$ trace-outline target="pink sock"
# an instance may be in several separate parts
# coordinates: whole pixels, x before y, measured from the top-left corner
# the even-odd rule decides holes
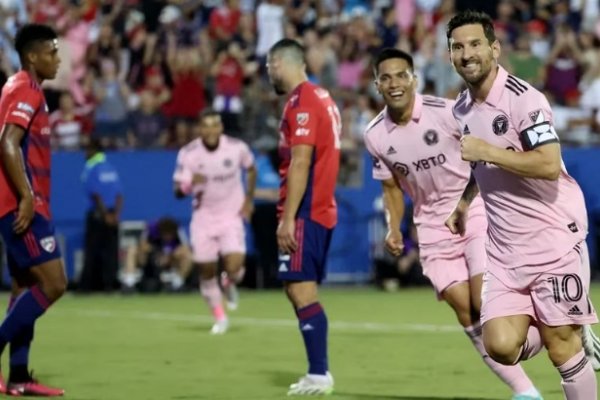
[[[529,359],[531,358],[540,352],[543,346],[540,334],[538,328],[532,325],[529,328],[526,341],[523,345],[520,356],[515,362],[516,363],[520,361]]]
[[[514,394],[521,394],[535,387],[520,365],[515,365],[511,366],[503,365],[493,360],[487,353],[484,347],[482,336],[482,329],[480,323],[474,325],[465,329],[465,332],[469,337],[477,350],[482,356],[484,361],[493,372],[505,383],[510,387]]]
[[[234,282],[234,283],[238,284],[243,280],[245,273],[246,272],[245,267],[242,266],[240,269],[231,276]]]
[[[226,318],[226,315],[223,306],[221,289],[220,289],[216,278],[205,280],[200,280],[200,291],[202,296],[210,307],[215,320],[222,320]]]
[[[583,350],[581,351],[564,364],[557,368],[562,378],[561,383],[566,400],[586,400],[597,399],[597,380],[593,369],[591,365],[588,361]]]

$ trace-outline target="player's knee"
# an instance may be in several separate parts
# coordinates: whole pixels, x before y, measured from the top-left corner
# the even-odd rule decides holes
[[[67,283],[66,278],[58,278],[48,282],[43,283],[43,290],[45,294],[52,303],[61,298],[66,291],[67,287]]]
[[[199,271],[201,281],[202,280],[209,280],[215,278],[217,273],[217,266],[215,262],[214,266],[212,263],[208,263],[204,264],[205,263],[201,264],[197,264],[197,267]]]
[[[490,357],[497,362],[506,365],[513,365],[519,356],[521,345],[516,338],[506,332],[494,332],[492,335],[484,330],[483,338],[485,349]]]
[[[565,329],[553,333],[555,334],[547,335],[544,339],[544,344],[547,349],[549,358],[551,359],[554,365],[561,365],[565,363],[582,350],[582,343],[580,335],[576,329],[567,329],[571,327],[564,327]]]
[[[318,301],[318,296],[317,291],[316,284],[309,282],[297,282],[291,283],[289,282],[285,284],[285,290],[288,297],[291,302],[295,308],[300,308],[305,307]]]

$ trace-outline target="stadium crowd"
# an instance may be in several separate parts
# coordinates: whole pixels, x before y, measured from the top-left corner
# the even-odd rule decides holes
[[[506,0],[480,2],[455,0],[168,0],[1,0],[0,5],[0,68],[4,79],[20,66],[11,42],[16,29],[27,20],[55,26],[60,35],[62,64],[57,79],[46,84],[46,96],[52,113],[53,141],[55,149],[73,150],[81,148],[91,136],[100,138],[106,146],[121,149],[139,149],[178,148],[196,134],[195,118],[202,109],[210,105],[223,114],[227,133],[253,143],[258,140],[274,144],[277,137],[279,102],[268,85],[264,65],[266,52],[271,45],[283,37],[297,38],[308,47],[307,60],[311,79],[330,90],[343,110],[345,163],[353,164],[352,151],[362,149],[362,131],[381,106],[372,81],[371,55],[383,47],[394,46],[414,53],[421,92],[454,98],[461,89],[460,80],[448,61],[444,26],[456,11],[472,7],[483,8],[495,18],[497,31],[503,44],[502,65],[545,91],[554,104],[557,128],[566,142],[582,145],[598,143],[600,130],[600,5],[598,1]]]

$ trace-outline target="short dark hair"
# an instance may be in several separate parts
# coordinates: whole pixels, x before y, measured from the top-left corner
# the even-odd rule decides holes
[[[207,108],[203,109],[200,113],[198,117],[198,120],[201,124],[206,118],[218,116],[220,117],[221,115],[219,112],[212,108]]]
[[[490,45],[491,44],[496,41],[496,37],[493,22],[490,16],[483,12],[470,10],[466,10],[457,14],[449,21],[446,32],[448,48],[450,48],[450,40],[452,33],[455,29],[465,25],[469,25],[473,24],[482,26],[485,35]]]
[[[179,227],[177,221],[170,217],[162,217],[162,218],[158,220],[157,225],[158,230],[161,235],[171,234],[172,235],[177,235],[178,233]]]
[[[52,28],[46,25],[38,24],[25,24],[17,33],[15,39],[15,48],[21,59],[24,59],[25,54],[34,46],[45,41],[57,39],[57,34]]]
[[[391,59],[402,59],[406,61],[413,72],[414,68],[414,65],[412,56],[406,52],[395,48],[385,48],[379,52],[375,58],[373,65],[373,70],[376,77],[378,74],[380,64],[385,61]]]
[[[275,43],[269,50],[269,54],[272,55],[279,53],[285,54],[291,59],[300,63],[305,63],[305,47],[295,40],[287,38],[284,38]]]
[[[87,150],[95,152],[101,152],[104,150],[104,146],[103,146],[101,141],[97,138],[91,138],[86,146]]]

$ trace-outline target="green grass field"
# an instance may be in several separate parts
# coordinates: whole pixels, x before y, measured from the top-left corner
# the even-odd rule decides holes
[[[67,388],[67,398],[81,400],[158,400],[235,399],[254,400],[285,399],[286,387],[305,372],[306,365],[303,347],[290,306],[280,291],[243,292],[240,310],[231,315],[232,328],[225,336],[215,337],[208,335],[211,319],[199,295],[124,296],[66,296],[38,322],[31,364],[41,381]],[[336,382],[335,400],[474,399],[510,399],[510,393],[489,371],[454,320],[453,314],[445,304],[436,302],[432,290],[424,289],[385,293],[369,288],[324,289],[321,296],[330,320],[330,363]],[[562,399],[559,376],[543,353],[524,365],[547,400]],[[600,298],[600,285],[593,288],[593,298]]]

